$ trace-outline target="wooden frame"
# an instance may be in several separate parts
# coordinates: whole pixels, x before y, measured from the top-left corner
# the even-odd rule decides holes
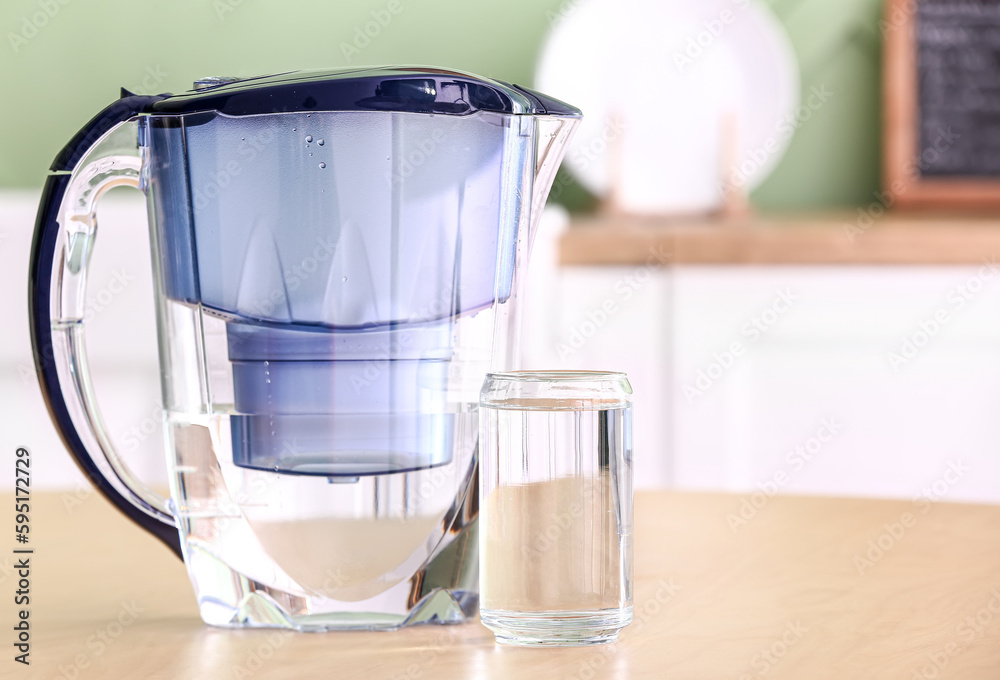
[[[1000,178],[921,178],[916,162],[921,152],[918,148],[918,97],[916,35],[916,20],[917,0],[886,0],[882,28],[885,36],[883,70],[883,188],[886,204],[906,208],[912,207],[986,209],[1000,208]]]

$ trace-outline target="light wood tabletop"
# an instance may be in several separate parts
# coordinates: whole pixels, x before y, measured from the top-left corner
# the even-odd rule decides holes
[[[30,668],[14,662],[11,642],[16,613],[11,603],[17,583],[12,548],[5,548],[0,570],[2,649],[0,677],[79,680],[94,678],[395,678],[532,678],[589,680],[593,678],[820,679],[921,679],[997,680],[1000,676],[1000,507],[900,501],[645,492],[636,495],[635,620],[613,645],[586,648],[524,649],[497,646],[482,625],[426,626],[396,632],[303,634],[272,630],[236,631],[210,628],[201,623],[183,565],[160,544],[127,521],[94,493],[39,494],[34,497],[31,519]],[[13,510],[13,497],[0,494],[4,507]]]

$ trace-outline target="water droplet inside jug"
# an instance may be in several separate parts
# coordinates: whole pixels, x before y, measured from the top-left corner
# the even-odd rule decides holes
[[[324,162],[320,162],[319,164],[319,168],[323,169],[326,168],[326,163]]]
[[[295,127],[293,127],[293,131],[297,131],[297,128]]]
[[[344,275],[342,279],[345,282],[349,281],[348,280],[348,276]]]
[[[317,144],[320,146],[323,146],[324,144],[324,139],[321,138],[317,140]]]
[[[313,136],[311,135],[306,135],[305,140],[308,143],[313,141]]]

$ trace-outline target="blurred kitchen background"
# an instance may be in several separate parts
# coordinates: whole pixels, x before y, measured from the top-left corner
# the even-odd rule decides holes
[[[64,489],[69,500],[89,490],[48,420],[31,361],[25,296],[29,250],[40,187],[51,159],[83,123],[120,94],[186,91],[197,78],[395,63],[446,66],[533,87],[583,108],[586,117],[551,194],[533,256],[531,302],[525,324],[525,364],[627,371],[635,392],[635,460],[637,486],[1000,502],[1000,223],[989,201],[943,198],[926,207],[913,199],[921,188],[882,180],[887,141],[897,126],[918,125],[889,115],[893,106],[931,105],[905,89],[887,88],[883,60],[888,40],[914,34],[914,11],[887,22],[883,0],[507,0],[490,4],[438,0],[293,1],[177,0],[158,4],[107,0],[7,0],[0,7],[0,86],[6,95],[0,125],[0,454],[5,461],[17,446],[29,446],[38,488]],[[118,189],[100,205],[100,233],[88,292],[91,330],[87,342],[106,426],[141,478],[164,485],[151,273],[142,195]],[[927,136],[908,129],[898,131],[924,145]],[[988,191],[989,171],[974,170]]]

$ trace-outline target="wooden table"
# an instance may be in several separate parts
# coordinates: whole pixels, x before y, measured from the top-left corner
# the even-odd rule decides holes
[[[201,678],[482,678],[547,679],[633,678],[780,679],[943,678],[995,680],[1000,677],[1000,507],[870,500],[661,493],[636,494],[635,621],[614,645],[593,648],[519,649],[496,646],[483,626],[424,627],[389,633],[294,634],[282,631],[228,631],[202,625],[182,563],[93,494],[39,494],[32,501],[31,667],[12,662],[13,590],[10,547],[3,548],[0,620],[4,653],[0,677],[52,679]],[[10,494],[0,496],[4,508],[13,508]]]

